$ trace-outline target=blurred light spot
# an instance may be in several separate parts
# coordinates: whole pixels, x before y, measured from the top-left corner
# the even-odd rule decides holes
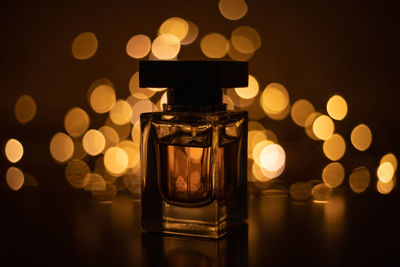
[[[231,20],[238,20],[245,16],[248,10],[248,7],[245,1],[241,0],[220,0],[219,3],[219,9],[221,13],[226,19]]]
[[[315,112],[315,109],[311,102],[305,99],[299,99],[292,105],[291,110],[291,117],[294,122],[298,125],[304,127],[306,126],[306,120],[308,116]]]
[[[260,156],[260,164],[262,168],[267,170],[268,171],[273,172],[277,171],[282,168],[283,165],[284,167],[286,157],[284,149],[279,145],[277,144],[270,144],[262,149]]]
[[[37,108],[34,100],[31,96],[27,95],[21,95],[17,100],[14,108],[14,112],[17,120],[21,123],[24,124],[29,122],[35,117]]]
[[[131,78],[130,77],[129,85],[129,89],[132,96],[138,99],[142,99],[144,100],[149,98],[155,94],[155,91],[148,88],[143,88],[139,86],[139,72],[135,72]]]
[[[254,162],[253,161],[251,173],[253,177],[257,180],[261,182],[265,182],[270,180],[273,179],[268,177],[261,171],[261,167],[257,164]]]
[[[104,158],[102,155],[95,160],[94,169],[94,173],[97,173],[102,176],[102,177],[106,183],[107,184],[111,184],[115,182],[117,178],[117,177],[114,176],[109,174],[106,170],[105,166],[104,165]]]
[[[90,105],[95,112],[100,113],[105,113],[110,111],[114,106],[116,101],[116,97],[114,88],[110,81],[106,79],[101,79],[94,82],[89,89],[88,93],[89,95],[89,101]]]
[[[184,39],[188,33],[189,29],[189,25],[184,19],[177,17],[171,17],[164,21],[161,25],[158,31],[159,36],[160,35],[165,34],[171,34],[177,37],[180,41]]]
[[[341,163],[337,162],[334,162],[330,163],[326,166],[325,167],[322,172],[322,179],[325,184],[330,188],[335,188],[342,184],[345,174],[345,170]]]
[[[194,42],[196,39],[198,35],[199,30],[196,24],[191,21],[186,21],[188,24],[188,31],[185,37],[181,41],[181,45],[188,45]]]
[[[8,140],[5,146],[5,154],[7,158],[11,163],[15,163],[19,161],[23,157],[24,151],[23,145],[22,145],[20,141],[17,140],[12,138]]]
[[[139,59],[144,57],[147,56],[151,49],[151,41],[149,37],[145,35],[141,34],[140,34],[132,37],[131,37],[127,43],[126,47],[126,51],[129,56],[136,59]]]
[[[90,122],[89,116],[87,114],[83,109],[76,107],[74,107],[68,111],[64,119],[64,126],[67,133],[73,137],[78,137],[80,136],[88,129]]]
[[[86,176],[90,173],[90,169],[89,167],[84,161],[77,159],[71,159],[73,160],[69,161],[66,167],[65,172],[66,178],[70,185],[76,188],[82,188],[87,184],[89,180],[89,176]]]
[[[232,40],[229,40],[229,49],[228,54],[231,59],[238,61],[247,61],[251,59],[254,54],[254,52],[248,53],[243,53],[237,50],[232,44]]]
[[[133,168],[139,165],[140,157],[139,147],[137,144],[132,141],[128,140],[123,140],[119,145],[119,147],[123,149],[126,153],[128,157],[128,168]]]
[[[380,165],[381,164],[385,162],[390,162],[392,165],[394,169],[395,172],[397,169],[397,165],[398,165],[396,156],[392,153],[387,153],[389,154],[384,155],[380,161]]]
[[[240,52],[246,54],[252,53],[259,49],[261,45],[261,38],[258,32],[254,28],[247,26],[238,26],[232,33],[231,37],[232,45]]]
[[[351,133],[351,141],[353,145],[357,150],[364,151],[370,147],[372,140],[372,135],[371,131],[368,126],[364,124],[360,124],[353,129]]]
[[[88,181],[86,185],[84,187],[85,190],[90,191],[96,190],[101,191],[106,189],[106,183],[102,176],[100,174],[96,173],[88,173],[86,178]]]
[[[313,131],[316,137],[322,140],[326,140],[330,138],[333,135],[335,128],[334,124],[332,120],[329,116],[325,115],[320,115],[322,116],[317,117],[313,123]]]
[[[131,133],[131,137],[134,142],[138,145],[140,145],[141,141],[140,139],[141,139],[140,121],[136,121],[132,128]]]
[[[83,137],[82,143],[84,149],[89,155],[94,156],[99,154],[104,150],[105,144],[106,143],[104,135],[100,131],[93,129],[88,130]]]
[[[387,182],[386,183],[378,179],[377,185],[377,189],[379,193],[384,194],[389,194],[393,189],[396,181],[395,177],[392,179],[391,179]]]
[[[134,105],[132,108],[133,112],[132,121],[131,121],[133,124],[140,119],[140,114],[142,113],[158,111],[158,109],[156,105],[149,100],[143,100],[134,104]]]
[[[113,109],[110,112],[110,118],[115,124],[119,125],[123,125],[129,123],[131,119],[132,115],[132,109],[129,103],[124,100],[118,100],[115,105]]]
[[[347,104],[344,98],[343,97],[338,95],[334,95],[328,100],[326,108],[329,115],[331,117],[336,120],[340,120],[344,119],[347,114],[348,108]]]
[[[116,176],[120,176],[125,173],[128,167],[129,161],[129,159],[127,153],[122,148],[116,147],[111,147],[105,152],[104,159],[104,165],[106,169],[111,175]]]
[[[313,112],[315,113],[311,113],[307,118],[305,122],[305,126],[304,128],[306,133],[308,137],[314,140],[321,140],[314,134],[313,127],[314,122],[319,116],[323,115],[322,114],[318,112]]]
[[[259,90],[259,84],[257,80],[254,76],[250,75],[248,77],[248,86],[246,87],[235,88],[236,93],[241,97],[245,99],[249,99],[253,98],[258,94]]]
[[[257,121],[249,121],[248,124],[248,129],[250,133],[250,131],[259,130],[265,130],[264,125]]]
[[[321,184],[315,185],[312,189],[311,194],[315,201],[325,201],[329,199],[332,195],[333,191],[333,189],[329,187],[325,184],[323,183],[319,183]]]
[[[152,48],[152,54],[159,59],[168,60],[175,58],[178,54],[180,50],[180,41],[175,35],[171,34],[161,34],[153,41]]]
[[[261,106],[266,114],[271,118],[277,120],[281,120],[285,118],[288,114],[290,110],[289,95],[285,87],[278,83],[271,83],[266,87],[262,93],[260,98],[260,102]]]
[[[203,54],[209,58],[220,58],[224,57],[227,53],[229,49],[229,43],[227,39],[221,34],[217,33],[209,33],[202,38],[200,42],[200,47]]]
[[[116,130],[111,127],[107,126],[104,126],[99,129],[99,130],[103,135],[105,139],[105,146],[103,151],[104,151],[113,146],[116,146],[119,142],[119,136]]]
[[[265,129],[263,130],[250,130],[249,128],[248,137],[248,157],[251,159],[253,156],[253,151],[256,145],[262,141],[267,140],[267,135],[266,137]]]
[[[162,95],[162,96],[157,104],[157,106],[159,110],[163,110],[164,103],[165,104],[167,104],[167,92],[164,92]]]
[[[326,157],[331,160],[336,161],[343,157],[345,153],[346,149],[346,144],[343,138],[340,134],[335,133],[328,139],[324,141],[323,146],[323,151]]]
[[[50,142],[50,152],[53,158],[57,161],[61,163],[65,162],[71,158],[73,156],[74,152],[74,144],[70,136],[67,135],[63,133],[60,132],[55,134],[52,138]]]
[[[257,165],[261,166],[260,161],[260,156],[263,149],[267,146],[273,144],[273,142],[269,140],[264,140],[258,143],[257,143],[253,149],[252,153],[252,157],[254,161]]]
[[[296,200],[303,201],[308,199],[311,198],[311,193],[313,186],[311,183],[307,182],[298,182],[293,184],[292,184],[289,189],[289,193],[292,198]]]
[[[74,58],[82,60],[88,59],[93,56],[96,52],[98,47],[98,42],[95,34],[91,32],[85,32],[80,34],[73,40],[72,47],[72,53]]]
[[[392,179],[394,175],[394,171],[395,171],[391,163],[389,162],[385,162],[381,164],[380,164],[377,170],[377,176],[383,183],[387,183]]]
[[[349,180],[349,184],[352,190],[356,193],[361,193],[365,191],[368,187],[370,183],[370,174],[367,168],[365,167],[359,167],[355,169],[354,169],[350,175]]]
[[[23,172],[19,169],[15,167],[9,167],[6,173],[6,181],[8,185],[12,190],[16,191],[20,189],[23,186],[24,182],[24,176]]]
[[[117,125],[111,121],[110,117],[106,119],[105,126],[107,126],[113,128],[117,133],[119,137],[119,140],[123,140],[127,138],[130,134],[131,130],[131,124]]]

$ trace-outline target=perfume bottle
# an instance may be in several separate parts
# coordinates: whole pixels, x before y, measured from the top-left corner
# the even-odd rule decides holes
[[[222,88],[242,87],[247,86],[248,80],[247,63],[230,61],[140,61],[139,66],[139,81],[141,87],[167,87],[167,104],[163,106],[164,112],[141,113],[142,208],[142,229],[146,232],[156,232],[210,238],[218,238],[231,231],[247,219],[247,111],[226,111],[226,105],[222,103]]]

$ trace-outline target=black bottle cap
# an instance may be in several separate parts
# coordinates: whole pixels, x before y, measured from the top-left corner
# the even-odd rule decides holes
[[[208,110],[212,111],[225,109],[225,105],[222,104],[222,88],[240,87],[244,87],[248,85],[248,67],[247,62],[229,61],[139,61],[139,81],[140,87],[153,87],[157,88],[167,87],[168,106],[167,109],[174,110]]]

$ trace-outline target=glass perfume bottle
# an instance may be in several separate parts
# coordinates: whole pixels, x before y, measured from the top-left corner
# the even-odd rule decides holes
[[[145,231],[211,238],[219,238],[247,220],[247,111],[226,111],[226,105],[222,103],[222,88],[247,86],[248,80],[247,63],[228,61],[140,61],[139,66],[140,87],[167,87],[167,104],[163,106],[164,112],[141,113],[141,139],[142,185],[142,227]]]

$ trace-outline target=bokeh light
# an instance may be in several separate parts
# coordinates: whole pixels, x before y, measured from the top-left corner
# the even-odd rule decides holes
[[[119,125],[123,125],[128,123],[131,121],[132,113],[132,109],[129,103],[124,100],[118,100],[115,105],[113,109],[110,112],[110,118],[115,124]]]
[[[114,88],[112,84],[106,79],[101,79],[94,82],[89,89],[89,101],[90,105],[95,112],[100,113],[105,113],[110,111],[114,107],[116,100],[116,96]]]
[[[393,189],[396,182],[395,176],[393,179],[391,179],[387,182],[386,183],[378,179],[377,184],[377,191],[382,194],[389,194]]]
[[[377,170],[377,176],[383,183],[387,183],[393,178],[395,170],[393,166],[390,162],[384,162],[380,164]]]
[[[24,124],[29,122],[35,117],[37,109],[36,103],[34,99],[30,96],[28,95],[21,95],[17,100],[14,109],[14,113],[18,122]]]
[[[318,117],[317,117],[313,123],[313,131],[316,137],[322,140],[326,140],[330,138],[333,135],[335,128],[334,124],[331,118],[326,115],[322,115]]]
[[[326,157],[331,160],[336,161],[342,158],[345,153],[346,149],[346,144],[344,138],[339,134],[335,133],[328,139],[324,141],[323,146],[323,151]]]
[[[278,83],[269,83],[264,90],[261,95],[260,99],[260,103],[266,115],[273,119],[277,120],[281,120],[285,118],[288,114],[290,110],[289,94],[284,86]]]
[[[249,127],[248,138],[248,156],[251,160],[253,157],[253,153],[252,153],[256,145],[261,142],[267,140],[267,136],[265,130],[266,129],[260,130],[251,130]]]
[[[311,194],[315,202],[324,202],[326,201],[332,196],[333,190],[325,184],[323,183],[321,183],[314,186],[311,191]]]
[[[60,132],[55,134],[52,138],[50,142],[50,152],[54,160],[61,163],[65,162],[71,158],[73,156],[74,152],[74,145],[73,141],[70,136]]]
[[[248,10],[248,6],[244,0],[220,0],[218,5],[220,12],[222,16],[229,20],[238,20],[245,16]]]
[[[370,173],[366,167],[362,166],[357,168],[353,170],[349,177],[349,184],[352,190],[356,193],[361,193],[365,191],[368,187],[370,183]]]
[[[380,163],[381,164],[385,162],[390,162],[392,165],[394,169],[395,172],[397,170],[398,165],[396,156],[392,153],[389,153],[385,155],[381,158]]]
[[[90,120],[88,114],[82,109],[78,107],[74,107],[68,111],[64,119],[64,126],[67,133],[73,137],[78,137],[82,135],[88,128],[90,123]]]
[[[106,183],[102,176],[100,174],[96,173],[88,173],[86,178],[85,178],[87,181],[86,185],[84,187],[85,190],[90,191],[101,191],[106,190]]]
[[[151,49],[151,41],[150,39],[147,35],[139,34],[130,38],[128,42],[127,41],[126,50],[127,54],[131,57],[137,59],[143,58],[148,55]]]
[[[8,185],[12,190],[16,191],[20,189],[23,186],[24,182],[24,175],[22,171],[19,168],[15,167],[9,167],[6,173],[6,181]]]
[[[264,140],[256,144],[252,151],[252,157],[255,163],[260,166],[260,157],[261,153],[265,147],[274,143],[270,140]]]
[[[230,39],[229,42],[229,47],[228,56],[232,59],[238,61],[249,61],[252,57],[254,54],[254,52],[248,53],[243,53],[239,51],[232,45],[232,41]]]
[[[229,48],[229,43],[225,36],[221,34],[217,33],[210,33],[202,37],[200,43],[200,47],[203,54],[209,58],[221,58],[225,56],[228,52]]]
[[[322,179],[325,184],[330,188],[335,188],[341,185],[344,179],[345,175],[345,170],[342,164],[338,162],[332,162],[325,166],[322,172]]]
[[[176,58],[180,50],[180,40],[175,35],[171,34],[162,34],[157,37],[156,38],[153,42],[151,50],[153,55],[159,59],[166,60],[170,60]]]
[[[353,129],[351,133],[351,141],[353,145],[357,150],[364,151],[370,147],[372,140],[372,133],[368,126],[364,124],[360,124]]]
[[[260,154],[260,164],[263,169],[265,169],[270,172],[275,172],[282,168],[282,166],[284,166],[286,158],[286,155],[284,150],[280,145],[276,144],[270,144],[263,148]]]
[[[148,99],[154,95],[155,93],[155,91],[148,88],[142,87],[139,86],[139,72],[135,72],[130,79],[129,84],[129,90],[131,94],[134,98],[144,100]]]
[[[149,100],[141,100],[134,104],[134,105],[132,108],[133,113],[131,122],[134,124],[135,122],[139,121],[141,112],[142,113],[158,111],[158,109],[156,105]]]
[[[19,140],[12,138],[8,140],[5,146],[5,154],[7,158],[11,163],[15,163],[19,161],[20,161],[23,156],[24,152],[24,150],[23,146]]]
[[[164,21],[159,28],[158,33],[159,35],[166,34],[171,34],[177,37],[179,41],[183,40],[185,38],[189,31],[189,25],[184,19],[177,17],[171,17]]]
[[[113,122],[110,117],[108,117],[104,125],[112,128],[117,132],[119,139],[119,140],[123,140],[127,138],[130,135],[131,131],[131,125],[130,123],[122,125],[117,125],[114,123]]]
[[[315,112],[315,109],[311,102],[305,99],[300,99],[293,103],[293,104],[291,108],[291,117],[294,122],[298,125],[304,127],[305,127],[306,123],[306,120],[308,116]]]
[[[83,188],[88,182],[90,177],[87,175],[90,173],[90,169],[88,165],[83,161],[78,159],[73,159],[68,162],[68,163],[65,169],[65,174],[66,178],[70,185],[76,188]]]
[[[197,26],[194,22],[187,20],[186,21],[188,24],[188,31],[184,39],[181,40],[181,45],[188,45],[194,42],[196,39],[198,35],[199,30]]]
[[[314,122],[317,118],[321,116],[322,114],[318,112],[313,112],[315,113],[311,113],[306,119],[304,128],[307,135],[310,139],[315,140],[320,140],[314,133],[313,128]]]
[[[128,168],[129,160],[128,156],[124,149],[123,149],[119,147],[111,147],[105,152],[104,159],[104,165],[108,173],[114,176],[120,176],[124,174]]]
[[[251,172],[249,176],[252,177],[254,177],[257,181],[262,182],[266,182],[273,179],[265,175],[264,174],[262,171],[260,166],[254,162],[253,162],[251,166]]]
[[[260,35],[257,30],[249,26],[240,26],[233,30],[231,37],[231,41],[233,46],[240,52],[246,54],[252,53],[259,49],[261,45],[261,39]]]
[[[99,154],[104,150],[106,142],[105,138],[101,131],[93,129],[90,129],[85,133],[83,137],[82,142],[83,147],[87,154],[94,156]]]
[[[140,153],[138,144],[137,144],[132,141],[128,140],[123,140],[119,145],[119,147],[123,149],[126,153],[128,157],[128,168],[133,168],[137,166],[138,166],[140,159]]]
[[[98,47],[98,43],[97,38],[95,34],[91,32],[85,32],[80,34],[73,40],[72,47],[72,54],[74,58],[81,60],[85,60],[91,58],[96,52]]]
[[[245,99],[249,99],[253,98],[258,94],[259,90],[259,84],[257,80],[254,76],[250,75],[248,77],[248,85],[247,87],[243,87],[235,88],[236,93],[241,97]]]
[[[334,95],[328,100],[327,104],[326,109],[330,117],[336,120],[343,120],[347,114],[348,108],[346,100],[341,96],[339,95]]]
[[[113,128],[108,126],[104,126],[99,129],[99,130],[103,135],[105,139],[105,144],[104,151],[113,146],[116,146],[119,142],[120,139],[119,138],[118,132]]]

